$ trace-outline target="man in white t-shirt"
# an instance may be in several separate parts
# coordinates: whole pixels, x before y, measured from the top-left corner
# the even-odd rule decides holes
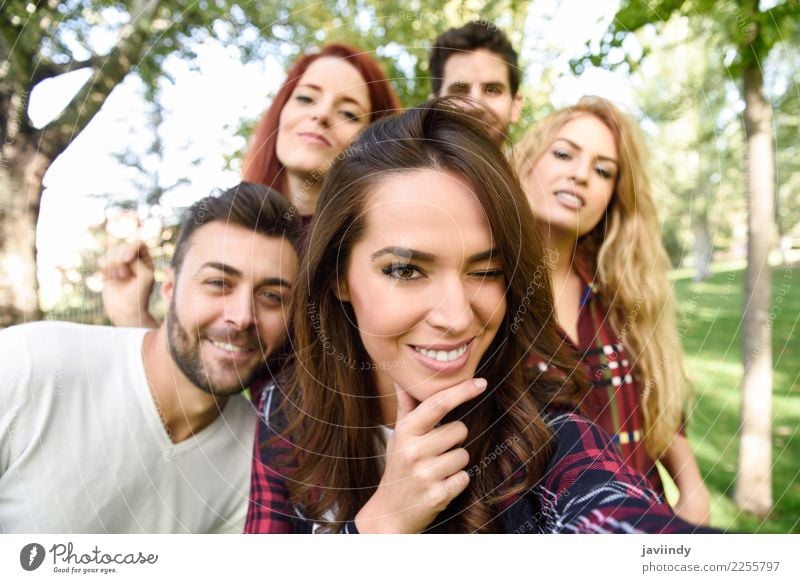
[[[244,183],[215,197],[203,198],[187,210],[168,275],[162,289],[168,307],[166,321],[155,330],[101,327],[51,322],[26,324],[0,331],[0,532],[51,533],[86,533],[241,532],[245,522],[256,415],[250,403],[239,394],[253,379],[270,375],[269,361],[285,351],[288,296],[297,271],[297,235],[286,200],[265,187]]]

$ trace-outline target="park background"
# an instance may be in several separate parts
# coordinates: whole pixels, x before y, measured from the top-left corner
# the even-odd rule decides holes
[[[446,29],[473,20],[491,21],[506,32],[520,52],[525,102],[523,117],[511,136],[516,138],[555,107],[572,104],[584,93],[613,99],[640,122],[647,138],[663,228],[662,237],[674,267],[672,280],[678,300],[678,325],[696,398],[689,413],[688,433],[712,497],[712,525],[744,532],[800,532],[800,269],[800,84],[800,6],[797,0],[563,0],[427,1],[416,0],[254,1],[202,0],[172,1],[0,0],[0,327],[42,318],[103,324],[97,259],[114,241],[145,239],[155,251],[159,267],[169,259],[180,209],[217,188],[236,184],[248,134],[283,80],[286,67],[301,52],[332,41],[351,43],[377,56],[407,107],[422,102],[430,91],[426,58],[432,39]]]

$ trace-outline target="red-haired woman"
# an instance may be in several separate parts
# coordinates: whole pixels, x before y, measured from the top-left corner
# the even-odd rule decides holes
[[[398,112],[400,103],[380,65],[368,54],[347,45],[331,44],[314,53],[301,56],[288,71],[287,79],[255,129],[245,160],[242,177],[243,181],[267,184],[287,197],[301,216],[313,215],[323,175],[337,157],[341,155],[362,129],[377,119]]]

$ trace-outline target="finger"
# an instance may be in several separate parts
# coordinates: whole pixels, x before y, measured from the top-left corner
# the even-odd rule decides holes
[[[469,464],[469,455],[466,449],[460,448],[456,448],[442,454],[431,460],[432,466],[430,470],[432,476],[437,480],[442,480],[453,475],[462,470]]]
[[[153,258],[151,254],[147,245],[142,241],[140,241],[137,251],[137,256],[139,260],[149,268],[152,269],[154,268],[154,263]]]
[[[468,430],[466,425],[460,421],[455,421],[436,427],[423,437],[420,447],[420,454],[428,456],[436,456],[463,444],[468,435]]]
[[[440,505],[445,506],[448,504],[468,487],[470,482],[470,478],[467,472],[461,469],[444,480],[440,491],[445,495],[445,499],[441,500]]]
[[[424,435],[433,429],[447,414],[460,405],[479,395],[486,389],[487,381],[481,378],[467,380],[447,389],[443,390],[422,402],[405,421],[408,425],[408,429],[417,435]]]

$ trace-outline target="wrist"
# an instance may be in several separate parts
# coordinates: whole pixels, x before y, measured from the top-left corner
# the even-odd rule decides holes
[[[400,534],[412,531],[404,529],[402,525],[395,520],[397,514],[397,510],[388,510],[384,508],[379,499],[374,499],[378,496],[377,492],[358,513],[353,521],[359,533],[366,534]]]

